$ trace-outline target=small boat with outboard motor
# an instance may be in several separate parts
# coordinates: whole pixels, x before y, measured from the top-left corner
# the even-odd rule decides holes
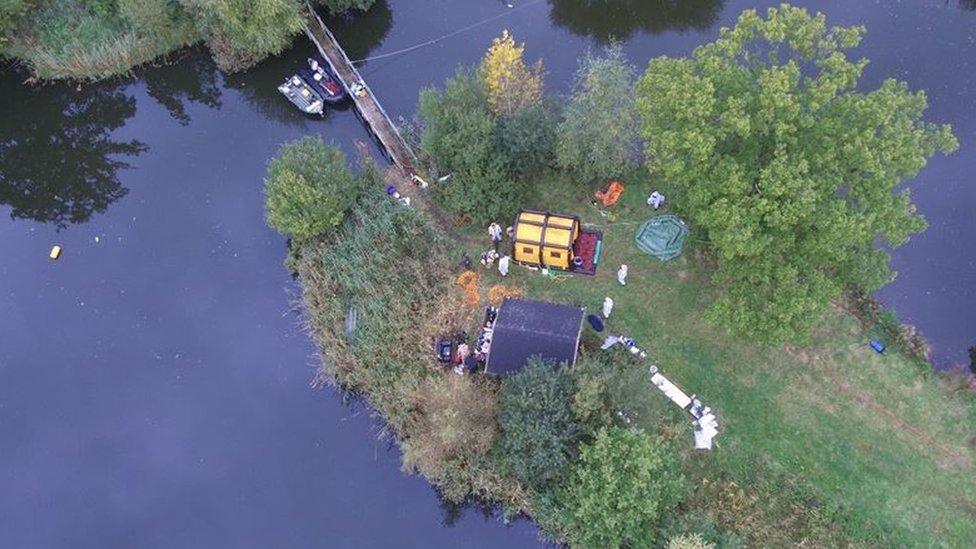
[[[345,91],[337,76],[329,65],[314,58],[308,58],[307,61],[311,72],[310,76],[311,80],[309,83],[319,92],[325,102],[330,103],[338,103],[345,99],[346,95]]]
[[[310,114],[315,114],[322,115],[324,112],[324,103],[322,95],[303,77],[300,70],[299,73],[286,78],[284,82],[278,86],[278,90],[301,111]],[[310,73],[307,78],[311,79]]]

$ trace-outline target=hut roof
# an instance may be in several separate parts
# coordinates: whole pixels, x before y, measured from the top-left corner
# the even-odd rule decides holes
[[[576,360],[584,312],[581,308],[572,306],[518,298],[508,298],[501,305],[494,326],[486,370],[490,374],[503,375],[521,370],[531,356],[536,356],[558,363],[574,364]]]

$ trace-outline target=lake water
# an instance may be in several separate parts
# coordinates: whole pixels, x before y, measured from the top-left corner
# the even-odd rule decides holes
[[[378,436],[382,425],[361,407],[344,405],[336,391],[308,386],[318,360],[296,312],[297,286],[282,266],[286,243],[263,223],[262,179],[265,163],[280,142],[313,132],[335,140],[348,150],[367,135],[350,109],[330,112],[324,120],[301,118],[273,88],[284,75],[302,64],[311,47],[302,37],[290,51],[244,74],[223,78],[200,50],[184,51],[171,66],[142,70],[135,79],[99,85],[27,87],[13,67],[0,73],[0,445],[0,538],[4,547],[538,547],[536,528],[525,520],[509,525],[470,508],[458,515],[444,508],[424,479],[400,473],[398,452]],[[899,278],[879,295],[906,320],[920,326],[935,346],[939,366],[963,361],[966,346],[976,344],[976,253],[976,189],[969,183],[976,168],[976,91],[971,76],[976,58],[976,13],[943,1],[884,2],[811,2],[836,24],[866,24],[869,34],[858,52],[872,60],[864,79],[869,87],[892,75],[929,91],[929,120],[952,123],[962,146],[956,154],[934,159],[913,185],[913,195],[931,227],[893,255]],[[613,35],[623,40],[630,60],[642,67],[654,55],[685,55],[748,7],[776,2],[629,0],[615,13],[583,0],[515,1],[511,9],[496,1],[399,0],[379,4],[366,16],[334,24],[353,59],[393,52],[484,20],[484,24],[414,52],[367,62],[362,71],[390,113],[411,116],[420,87],[438,84],[460,64],[475,64],[492,37],[506,27],[527,44],[527,57],[545,59],[550,89],[564,93],[580,53]],[[54,243],[65,249],[59,262],[46,258]]]

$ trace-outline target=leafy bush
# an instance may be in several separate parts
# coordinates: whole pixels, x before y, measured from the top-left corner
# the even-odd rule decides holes
[[[444,90],[426,89],[421,92],[419,110],[424,129],[421,140],[424,149],[441,167],[455,174],[448,183],[434,187],[435,197],[449,210],[460,217],[482,222],[511,217],[524,200],[528,187],[511,182],[505,155],[499,152],[496,133],[497,121],[489,109],[483,83],[468,69],[460,68],[454,77],[448,79]]]
[[[506,170],[510,177],[521,180],[538,175],[541,171],[550,166],[554,160],[555,130],[558,120],[558,110],[555,104],[544,101],[525,108],[510,117],[503,117],[499,119],[496,127],[497,153],[505,160]]]
[[[576,75],[573,94],[558,128],[556,154],[560,166],[577,174],[586,181],[622,176],[634,167],[638,148],[638,121],[633,91],[635,70],[627,61],[619,44],[613,44],[607,48],[602,56],[595,56],[589,53],[582,59]]]
[[[662,516],[681,500],[682,481],[670,448],[659,439],[653,438],[638,430],[613,427],[601,429],[593,442],[582,447],[580,457],[566,486],[560,493],[564,524],[572,545],[589,548],[624,547],[649,547],[655,540],[658,523]]]
[[[268,175],[265,181],[267,218],[270,225],[280,232],[291,236],[300,241],[319,236],[339,225],[356,200],[360,185],[347,166],[345,156],[339,148],[332,144],[327,145],[318,137],[305,137],[296,141],[283,145],[278,154],[269,164]]]
[[[314,239],[296,246],[288,265],[301,276],[309,324],[323,357],[319,382],[331,381],[367,399],[402,443],[406,468],[423,472],[449,498],[457,501],[470,493],[490,497],[517,508],[519,493],[514,482],[492,472],[486,460],[477,459],[494,435],[494,388],[475,379],[446,379],[432,366],[430,341],[458,324],[459,291],[451,273],[456,246],[421,208],[406,208],[385,196],[374,169],[364,170],[368,185],[348,217],[329,239]],[[346,324],[353,310],[357,321],[349,329]]]
[[[125,21],[134,31],[147,34],[158,33],[166,34],[171,33],[176,25],[188,22],[188,16],[182,10],[177,2],[153,0],[117,0],[117,12],[119,17]]]
[[[283,51],[302,27],[301,4],[298,0],[180,0],[194,16],[202,35],[207,36],[208,44],[219,67],[228,72],[246,69],[266,57]]]
[[[511,472],[523,484],[537,491],[547,490],[561,481],[576,454],[582,431],[572,411],[573,379],[567,370],[533,359],[523,371],[504,379],[501,386],[499,421],[501,433],[495,444],[495,454],[505,470]]]
[[[451,292],[451,244],[421,212],[414,208],[406,208],[385,196],[377,184],[370,185],[346,220],[329,239],[311,240],[300,245],[290,263],[302,279],[310,321],[323,353],[323,373],[347,389],[365,394],[398,433],[402,433],[413,403],[409,397],[414,393],[418,376],[424,376],[430,356],[429,341],[442,329],[437,323],[444,308],[444,296]],[[351,311],[355,311],[356,325],[347,331],[345,325]],[[424,253],[416,253],[419,245],[423,245]]]
[[[118,7],[116,0],[80,0],[83,5],[97,15],[104,17],[109,17],[116,14]]]
[[[6,53],[24,60],[36,75],[45,78],[99,79],[127,72],[132,67],[199,40],[199,35],[187,14],[174,4],[153,7],[162,10],[165,17],[152,26],[133,25],[122,11],[124,1],[109,11],[97,12],[75,1],[61,3],[43,1],[23,15],[18,26],[18,33],[7,33]],[[150,0],[128,0],[132,2],[150,3]]]

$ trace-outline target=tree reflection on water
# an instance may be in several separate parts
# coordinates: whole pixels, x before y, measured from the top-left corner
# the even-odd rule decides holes
[[[221,89],[218,85],[218,70],[210,56],[200,47],[185,49],[178,54],[180,58],[167,66],[146,68],[141,75],[145,82],[148,94],[167,110],[174,119],[182,125],[186,125],[191,121],[185,104],[189,102],[198,103],[214,109],[221,108]]]
[[[117,83],[75,87],[66,84],[31,86],[22,83],[23,75],[15,71],[5,71],[0,74],[0,94],[7,106],[0,124],[0,204],[11,206],[11,217],[55,224],[60,229],[70,224],[86,222],[95,213],[101,213],[113,202],[128,193],[118,180],[118,170],[129,167],[126,160],[143,152],[148,148],[140,141],[113,139],[112,133],[136,113],[135,99],[122,91],[124,84]]]
[[[724,5],[724,0],[550,0],[551,7],[550,18],[555,24],[565,27],[575,34],[589,36],[602,44],[614,39],[625,41],[637,30],[653,33],[672,31],[703,30],[709,28],[716,20]]]

